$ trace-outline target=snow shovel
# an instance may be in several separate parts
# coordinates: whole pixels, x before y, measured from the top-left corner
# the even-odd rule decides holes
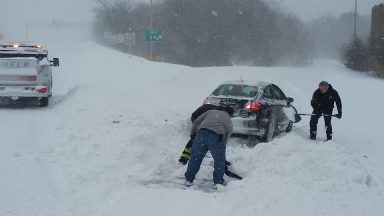
[[[234,179],[242,180],[243,178],[235,173],[232,172],[228,170],[227,166],[225,170],[225,175],[227,175],[229,177],[236,178]]]
[[[296,114],[296,118],[299,118],[297,117],[302,118],[299,116],[316,116],[316,114]],[[336,114],[332,115],[325,115],[323,114],[320,116],[325,117],[336,117]]]
[[[292,106],[295,111],[296,115],[295,113],[295,122],[293,123],[297,123],[301,121],[302,119],[300,115],[300,113],[299,115],[297,109],[293,106]]]
[[[225,175],[227,175],[229,177],[236,178],[234,179],[242,180],[243,178],[237,174],[233,172],[232,173],[229,169],[229,166],[231,166],[231,163],[229,161],[225,161]]]

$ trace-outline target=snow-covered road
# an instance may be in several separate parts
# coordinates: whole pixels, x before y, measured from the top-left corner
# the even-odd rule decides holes
[[[170,215],[293,215],[297,216],[320,215],[381,215],[384,211],[384,147],[382,105],[383,81],[348,71],[339,63],[332,61],[317,61],[314,66],[302,68],[279,67],[267,68],[238,66],[232,67],[193,68],[175,65],[149,62],[143,59],[134,57],[89,42],[81,45],[75,54],[70,48],[54,51],[61,59],[62,66],[54,72],[54,95],[49,108],[28,107],[0,107],[0,215],[11,216],[61,216],[74,215],[111,216],[132,215],[137,216]],[[339,92],[343,100],[344,110],[342,120],[334,120],[334,142],[308,141],[308,119],[303,119],[290,134],[284,134],[269,143],[250,148],[245,146],[246,141],[238,138],[231,139],[226,153],[236,171],[246,178],[242,181],[230,181],[227,187],[215,193],[207,193],[201,190],[187,190],[180,189],[185,168],[177,165],[177,159],[188,138],[187,120],[193,110],[200,106],[205,97],[221,82],[239,79],[241,75],[246,80],[262,80],[276,83],[290,96],[295,98],[295,106],[302,112],[311,112],[309,101],[318,83],[322,80],[328,80]],[[206,184],[206,180],[211,178],[210,158],[206,158],[198,177],[197,184]],[[320,127],[319,139],[325,139],[324,128]]]

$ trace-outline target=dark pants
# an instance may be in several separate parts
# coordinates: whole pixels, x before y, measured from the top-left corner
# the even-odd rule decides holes
[[[214,160],[214,166],[213,179],[215,184],[223,184],[224,182],[225,163],[226,159],[225,156],[226,146],[224,142],[220,139],[219,135],[216,134],[208,130],[204,129],[200,129],[197,133],[192,146],[192,151],[191,158],[189,161],[187,170],[185,174],[186,180],[192,182],[194,181],[195,177],[199,170],[203,159],[208,151],[209,150]]]
[[[310,129],[311,135],[316,135],[317,133],[317,126],[319,118],[323,115],[330,115],[328,116],[324,116],[325,125],[326,129],[327,137],[332,137],[332,128],[331,119],[332,121],[331,113],[323,113],[314,111],[313,114],[316,114],[312,116],[310,122]]]

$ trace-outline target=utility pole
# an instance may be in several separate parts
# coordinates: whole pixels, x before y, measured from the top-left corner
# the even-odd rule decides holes
[[[150,28],[152,31],[153,27],[153,0],[150,0]],[[152,41],[149,41],[149,56],[152,61],[153,48],[152,45]]]
[[[354,24],[354,38],[356,41],[357,37],[357,0],[355,0],[355,9]]]
[[[28,20],[25,25],[26,37],[26,42],[30,41],[29,40],[29,25]]]

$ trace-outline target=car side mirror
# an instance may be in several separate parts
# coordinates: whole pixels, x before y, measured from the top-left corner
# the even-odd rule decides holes
[[[294,102],[294,99],[290,97],[287,97],[287,101],[289,105],[290,104]]]
[[[54,58],[53,59],[53,60],[49,62],[51,62],[51,66],[56,67],[58,67],[60,65],[59,58]]]

